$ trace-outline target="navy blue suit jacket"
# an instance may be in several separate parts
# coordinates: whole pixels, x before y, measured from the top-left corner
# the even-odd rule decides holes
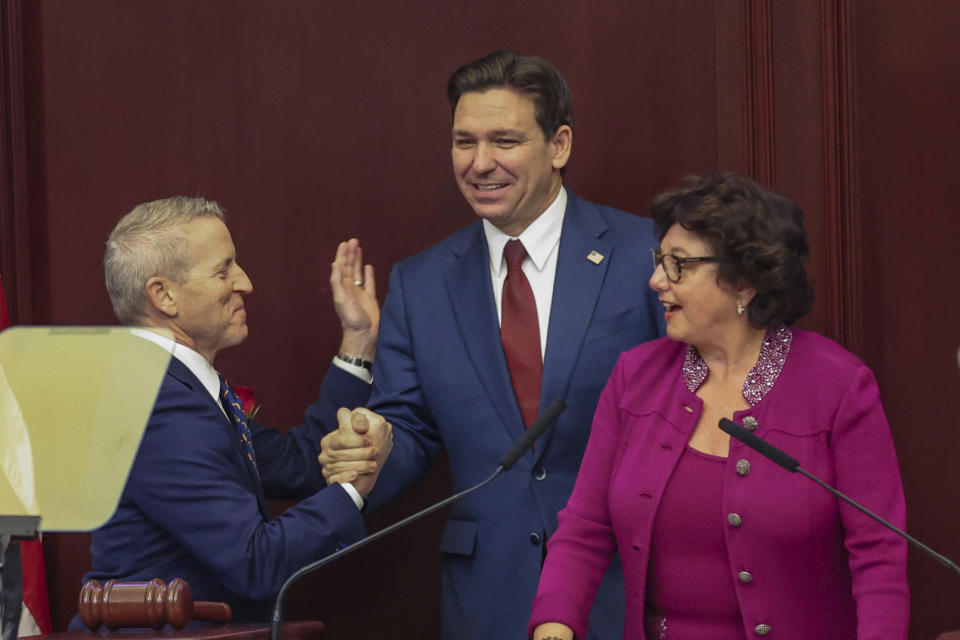
[[[245,459],[237,430],[187,366],[172,358],[115,515],[92,535],[92,569],[83,580],[139,580],[184,578],[190,583],[195,600],[225,601],[233,606],[235,621],[269,619],[270,603],[287,577],[297,569],[365,535],[362,516],[349,496],[339,486],[326,487],[317,458],[325,426],[336,425],[336,407],[366,404],[369,386],[337,370],[325,380],[319,400],[307,409],[304,424],[284,433],[250,422],[260,476],[258,480]],[[268,514],[264,497],[302,500],[275,519]]]
[[[651,220],[590,203],[570,194],[562,229],[542,379],[541,409],[555,398],[563,398],[569,405],[553,428],[508,473],[453,507],[440,545],[444,556],[442,609],[445,638],[524,638],[541,567],[544,541],[557,527],[557,514],[570,496],[585,448],[597,399],[620,353],[663,333],[661,305],[647,283],[653,269],[649,249],[656,244]],[[440,450],[448,452],[454,487],[459,491],[487,477],[525,429],[501,345],[490,274],[488,249],[480,221],[394,267],[382,315],[370,407],[385,416],[394,426],[394,449],[370,497],[372,507],[390,500],[422,479]],[[621,638],[623,611],[622,576],[618,563],[597,601],[594,633],[603,638]],[[604,256],[598,265],[586,258],[593,250]]]

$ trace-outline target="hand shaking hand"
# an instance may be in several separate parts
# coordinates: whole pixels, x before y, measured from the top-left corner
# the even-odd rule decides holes
[[[338,429],[321,439],[321,453],[318,458],[321,465],[323,475],[329,484],[337,482],[350,482],[363,497],[367,496],[373,487],[393,446],[392,425],[381,416],[364,408],[358,408],[351,411],[342,407],[338,412]]]

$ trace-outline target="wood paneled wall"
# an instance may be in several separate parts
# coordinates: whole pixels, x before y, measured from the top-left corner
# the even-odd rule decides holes
[[[337,343],[338,326],[324,281],[337,241],[359,235],[385,289],[389,266],[473,220],[450,176],[445,82],[452,69],[501,46],[547,57],[565,74],[573,89],[576,112],[574,151],[566,183],[581,196],[642,214],[653,195],[685,174],[716,168],[743,171],[797,200],[806,212],[818,302],[803,326],[824,332],[860,354],[878,375],[899,453],[908,497],[911,532],[955,558],[960,557],[960,518],[950,509],[960,499],[954,455],[958,452],[960,284],[954,262],[958,233],[956,159],[960,105],[960,6],[950,0],[905,3],[894,0],[609,0],[599,5],[563,0],[371,3],[147,0],[0,0],[3,101],[0,105],[0,268],[15,319],[23,323],[104,324],[113,322],[99,267],[105,237],[118,218],[138,202],[177,193],[215,198],[228,209],[236,246],[256,289],[248,301],[251,337],[217,361],[231,379],[258,387],[265,421],[281,427],[297,423]],[[440,515],[419,526],[370,548],[295,589],[292,615],[325,619],[336,636],[360,619],[368,636],[437,637]],[[914,639],[960,626],[957,578],[925,557],[911,556]],[[66,625],[87,559],[85,535],[58,535],[47,538],[48,570],[57,627]],[[413,495],[373,519],[373,530],[446,493],[449,483],[442,465]]]
[[[957,369],[960,340],[960,278],[956,259],[960,245],[960,185],[955,149],[960,148],[960,55],[960,6],[948,0],[937,0],[915,4],[861,0],[854,5],[857,84],[857,140],[850,152],[857,162],[859,184],[863,322],[863,357],[878,376],[887,414],[892,424],[907,495],[909,531],[956,561],[960,556],[960,473],[960,376]],[[960,579],[921,553],[912,553],[910,560],[914,638],[928,638],[947,627],[960,628]]]

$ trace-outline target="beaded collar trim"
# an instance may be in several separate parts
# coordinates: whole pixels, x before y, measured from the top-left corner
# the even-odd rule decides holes
[[[774,329],[768,329],[764,338],[758,360],[747,376],[742,389],[743,396],[752,407],[760,402],[773,387],[781,372],[792,343],[792,331],[784,325]],[[704,382],[710,370],[694,346],[687,345],[682,371],[683,380],[690,391],[695,392]]]

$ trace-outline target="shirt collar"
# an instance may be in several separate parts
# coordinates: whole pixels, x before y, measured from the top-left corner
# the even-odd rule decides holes
[[[748,374],[742,389],[742,394],[751,407],[759,403],[773,387],[781,372],[792,343],[792,331],[784,325],[776,328],[769,328],[765,335],[757,362]],[[683,379],[688,389],[694,393],[703,383],[710,371],[695,346],[687,345],[682,370]]]
[[[559,242],[567,201],[566,189],[562,185],[555,199],[518,237],[522,242],[530,258],[538,271],[542,270],[552,252]],[[490,257],[492,271],[498,275],[507,268],[502,254],[506,243],[514,238],[501,231],[487,220],[482,220]]]
[[[164,348],[182,363],[194,374],[211,396],[219,401],[220,385],[220,376],[211,364],[198,352],[186,346],[146,329],[133,329],[132,333],[137,336],[148,340]]]

